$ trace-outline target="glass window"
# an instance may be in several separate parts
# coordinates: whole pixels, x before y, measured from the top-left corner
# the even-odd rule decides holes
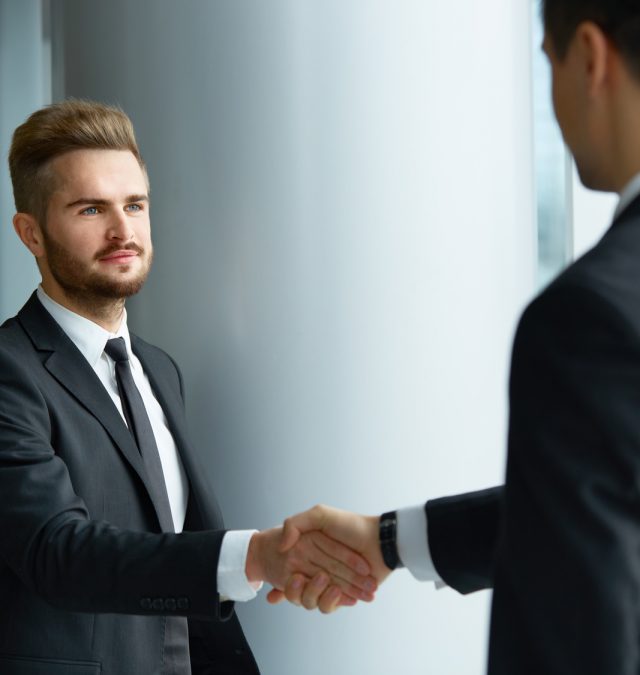
[[[570,209],[570,159],[554,115],[551,97],[551,70],[546,56],[541,49],[544,33],[538,4],[535,0],[532,4],[533,18],[533,93],[534,115],[534,153],[537,209],[538,280],[539,286],[544,286],[566,266],[571,258],[572,244]]]

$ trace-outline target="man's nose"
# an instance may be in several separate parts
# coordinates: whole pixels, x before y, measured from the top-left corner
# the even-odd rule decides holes
[[[126,241],[130,240],[133,236],[133,230],[127,214],[122,211],[114,211],[110,219],[109,223],[108,238]]]

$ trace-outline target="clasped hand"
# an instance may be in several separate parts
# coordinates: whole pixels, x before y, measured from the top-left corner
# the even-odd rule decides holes
[[[247,559],[247,578],[251,581],[266,581],[273,586],[266,599],[274,605],[285,599],[297,605],[329,613],[341,606],[352,606],[359,600],[369,602],[373,600],[378,586],[390,572],[382,558],[379,545],[377,517],[360,515],[324,506],[318,506],[287,519],[283,526],[257,533],[252,538]]]

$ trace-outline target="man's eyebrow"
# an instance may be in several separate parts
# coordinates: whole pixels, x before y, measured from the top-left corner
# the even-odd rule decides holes
[[[67,204],[65,208],[70,208],[82,205],[109,205],[113,203],[112,201],[101,198],[82,197],[72,202]],[[149,201],[148,195],[142,194],[128,195],[123,201],[128,204],[134,202]]]

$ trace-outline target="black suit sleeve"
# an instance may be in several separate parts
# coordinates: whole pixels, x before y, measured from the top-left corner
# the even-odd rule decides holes
[[[426,506],[429,548],[435,568],[440,576],[446,584],[463,594],[492,587],[496,546],[499,530],[503,493],[503,489],[500,487],[428,501]]]
[[[123,530],[103,521],[91,520],[84,501],[75,493],[67,466],[50,445],[52,430],[46,404],[41,393],[16,355],[0,349],[0,553],[4,561],[24,584],[54,606],[74,611],[161,615],[180,614],[210,619],[219,618],[220,608],[216,586],[216,571],[223,531],[160,534]],[[95,481],[109,480],[108,476],[96,475]],[[90,465],[91,448],[87,447],[87,461]]]
[[[523,315],[514,346],[510,392],[511,407],[503,534],[500,541],[496,567],[489,668],[491,675],[528,674],[635,675],[640,671],[640,365],[640,343],[637,333],[614,306],[590,289],[565,284],[544,293]]]

